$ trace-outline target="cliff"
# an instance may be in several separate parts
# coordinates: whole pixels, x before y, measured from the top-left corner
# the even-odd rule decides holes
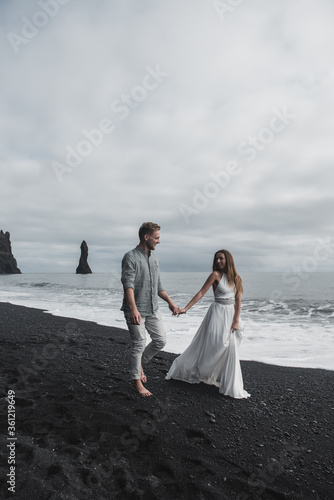
[[[8,232],[4,233],[1,229],[0,234],[0,274],[21,274],[20,270],[17,266],[17,262],[12,253],[10,237],[10,233]]]

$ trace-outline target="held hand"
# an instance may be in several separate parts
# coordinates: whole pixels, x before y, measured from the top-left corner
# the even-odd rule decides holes
[[[138,310],[136,309],[130,311],[130,320],[132,324],[134,324],[139,325],[141,321],[141,316]]]
[[[186,313],[186,309],[184,308],[179,308],[178,312],[177,313],[177,317],[179,317],[179,315],[184,314]]]
[[[234,331],[239,329],[239,321],[237,320],[233,320],[232,326],[231,327],[231,331],[234,332]]]
[[[176,315],[178,313],[179,309],[179,307],[174,304],[169,304],[169,308],[172,312],[173,315]]]

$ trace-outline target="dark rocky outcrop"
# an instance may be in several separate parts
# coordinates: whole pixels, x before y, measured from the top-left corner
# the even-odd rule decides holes
[[[4,233],[2,229],[0,232],[0,274],[21,274],[20,270],[17,266],[17,262],[12,253],[10,237],[10,233],[8,232]]]
[[[87,274],[92,273],[87,261],[88,257],[88,247],[87,242],[83,241],[80,248],[81,248],[81,254],[79,264],[76,270],[77,275],[78,274]]]

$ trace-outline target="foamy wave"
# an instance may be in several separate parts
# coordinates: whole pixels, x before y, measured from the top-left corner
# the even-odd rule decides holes
[[[309,291],[304,297],[301,289],[299,298],[287,296],[284,300],[271,300],[258,295],[249,297],[243,300],[241,313],[245,328],[240,353],[241,359],[259,361],[288,366],[301,366],[334,370],[334,328],[334,302],[328,299],[329,293],[321,282],[314,294],[318,299],[314,301]],[[42,309],[54,315],[95,322],[100,324],[127,329],[123,314],[120,310],[123,294],[120,279],[112,275],[44,275],[16,275],[3,277],[0,293],[0,301]],[[172,316],[165,302],[160,301],[167,332],[167,344],[165,350],[179,354],[188,346],[196,332],[212,300],[212,294],[208,294],[186,314],[179,317]],[[202,273],[190,276],[175,273],[166,280],[163,276],[164,285],[167,280],[169,294],[178,305],[184,306],[198,289],[197,283],[202,284]],[[181,291],[189,280],[189,292]],[[321,292],[327,299],[318,300]],[[265,276],[271,286],[272,277]]]

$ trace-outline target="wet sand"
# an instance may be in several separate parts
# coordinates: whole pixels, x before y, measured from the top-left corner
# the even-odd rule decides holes
[[[142,398],[132,388],[128,370],[130,345],[127,331],[87,322],[52,316],[40,310],[0,303],[1,379],[1,427],[0,498],[38,499],[204,499],[319,499],[328,500],[334,497],[333,428],[334,401],[333,396],[334,371],[280,367],[254,362],[242,362],[245,389],[253,395],[248,400],[236,400],[220,395],[217,388],[203,384],[193,385],[163,379],[176,355],[162,352],[147,366],[148,386],[154,397]],[[13,437],[8,435],[8,403],[15,407],[15,429]],[[15,494],[8,490],[11,465],[12,480],[15,484]],[[13,413],[11,409],[11,428],[13,423]]]

